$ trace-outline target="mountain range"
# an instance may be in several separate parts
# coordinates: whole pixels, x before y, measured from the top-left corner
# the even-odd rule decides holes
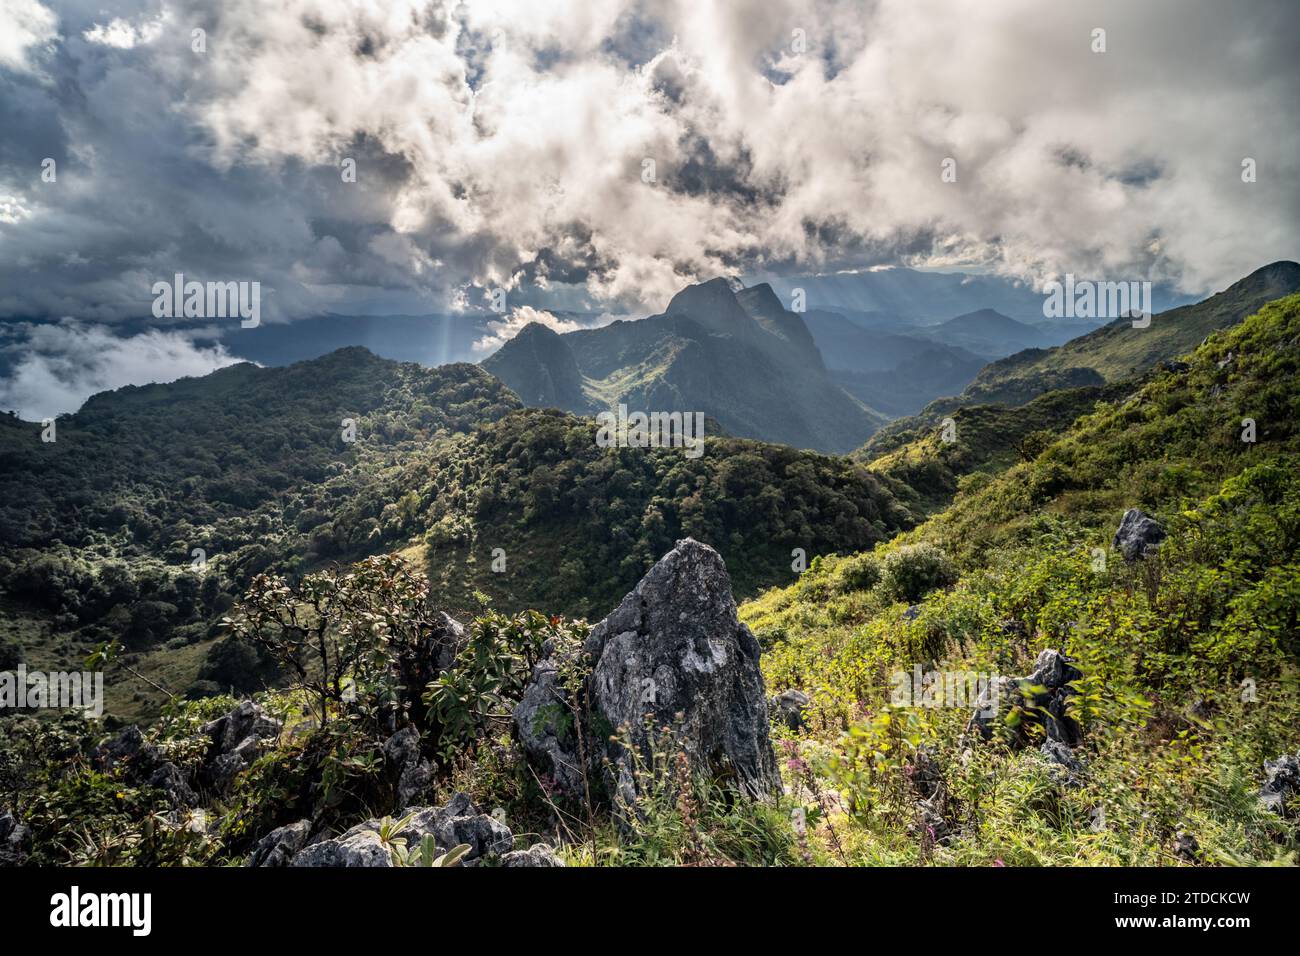
[[[562,335],[531,325],[502,350],[522,377],[510,388],[486,363],[423,368],[352,347],[281,368],[241,363],[198,378],[102,393],[48,427],[0,416],[0,669],[69,670],[89,659],[107,671],[104,723],[69,714],[38,729],[0,713],[0,795],[7,801],[5,854],[38,862],[239,863],[269,859],[278,842],[317,831],[326,857],[363,831],[453,780],[533,834],[556,828],[557,783],[531,763],[564,733],[537,682],[570,676],[590,633],[612,641],[716,625],[740,641],[722,655],[749,668],[741,724],[765,742],[771,727],[788,759],[768,767],[775,808],[701,789],[687,808],[675,794],[621,831],[598,792],[587,810],[566,804],[569,861],[609,839],[599,857],[624,862],[1059,863],[1270,862],[1300,843],[1292,824],[1261,807],[1260,766],[1297,747],[1294,684],[1300,428],[1300,295],[1267,297],[1300,284],[1300,265],[1276,262],[1200,304],[1157,315],[1148,330],[1112,325],[1058,347],[1025,351],[1014,366],[1087,370],[1088,382],[1065,388],[1011,390],[1002,404],[951,398],[889,425],[849,457],[710,431],[700,458],[673,448],[602,447],[589,411],[626,398],[707,397],[716,362],[738,392],[711,408],[741,427],[793,395],[800,382],[844,408],[865,410],[837,387],[839,374],[886,376],[972,355],[941,341],[856,326],[882,346],[874,353],[822,309],[804,318],[784,308],[770,288],[716,280],[682,290],[660,317]],[[1013,707],[1004,730],[972,721],[974,702],[939,710],[903,706],[890,696],[891,679],[934,661],[1044,689],[1058,724]],[[324,687],[318,725],[305,718],[305,688],[321,688],[300,635],[319,624],[323,659],[362,638],[356,701]],[[693,719],[713,698],[685,692],[671,699],[695,733],[718,725]],[[1149,549],[1130,560],[1115,530],[1140,523]],[[1089,809],[1103,803],[1117,833],[1141,836],[1096,840]],[[956,323],[996,334],[1017,329],[986,313]],[[384,678],[413,647],[431,669]],[[209,815],[203,832],[167,822],[197,806]],[[841,794],[831,835],[815,792]],[[814,327],[847,336],[840,350],[818,347]],[[619,643],[597,670],[630,666]],[[67,843],[69,819],[98,838]],[[1239,691],[1247,679],[1269,705],[1257,708]],[[817,408],[803,402],[785,420],[793,428]],[[824,354],[874,371],[827,368]],[[268,731],[249,744],[241,720]],[[858,812],[888,799],[898,813]],[[969,802],[934,800],[950,786]],[[945,407],[953,439],[935,426]]]
[[[719,278],[678,291],[664,312],[638,321],[617,321],[604,327],[561,334],[534,322],[482,363],[482,367],[506,383],[529,406],[555,407],[585,415],[622,404],[640,411],[703,412],[729,434],[829,452],[846,452],[863,443],[887,418],[849,394],[832,379],[811,332],[798,315],[786,309],[768,284],[736,289],[727,279]]]

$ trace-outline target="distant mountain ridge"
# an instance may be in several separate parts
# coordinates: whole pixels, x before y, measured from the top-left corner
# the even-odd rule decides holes
[[[986,308],[960,315],[924,330],[930,337],[983,354],[991,354],[997,357],[1027,348],[1048,345],[1047,337],[1038,329],[1028,324],[1011,318],[993,309]]]
[[[768,284],[735,290],[726,279],[718,278],[680,290],[660,315],[561,334],[534,323],[480,364],[516,392],[526,404],[589,414],[621,404],[643,411],[703,412],[729,434],[835,453],[854,449],[884,423],[885,417],[849,394],[832,379],[812,335],[802,318],[787,310]]]
[[[1300,291],[1300,263],[1280,261],[1264,266],[1208,299],[1155,314],[1149,327],[1137,329],[1129,319],[1120,319],[1055,348],[1023,351],[991,364],[958,396],[958,403],[993,402],[1018,405],[1054,388],[1098,385],[1127,378],[1195,348],[1206,336],[1239,323],[1268,302]]]

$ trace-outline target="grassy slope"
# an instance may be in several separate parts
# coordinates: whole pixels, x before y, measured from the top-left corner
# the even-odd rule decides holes
[[[1053,350],[1031,349],[990,364],[961,395],[934,401],[919,414],[894,421],[875,434],[853,457],[869,462],[905,503],[920,515],[933,514],[951,502],[962,477],[974,473],[995,473],[1040,449],[1045,439],[1058,435],[1099,401],[1113,401],[1126,395],[1160,363],[1190,351],[1212,332],[1235,325],[1268,301],[1300,288],[1300,265],[1282,262],[1264,267],[1210,299],[1157,315],[1148,329],[1135,329],[1127,322],[1105,326]],[[951,416],[957,425],[955,443],[940,441],[941,419]],[[1023,407],[1023,413],[1008,410]]]
[[[868,445],[869,468],[887,481],[895,494],[918,514],[931,515],[951,503],[966,475],[994,476],[1029,455],[1044,442],[1063,433],[1080,416],[1094,409],[1098,403],[1132,391],[1133,384],[1114,386],[1077,388],[1049,392],[1016,409],[997,405],[973,405],[952,411],[954,441],[944,441],[942,426],[928,428],[916,427]]]
[[[797,686],[814,696],[810,731],[785,742],[787,776],[811,806],[838,806],[835,833],[818,831],[823,849],[852,863],[1171,864],[1177,830],[1196,835],[1205,862],[1296,860],[1296,828],[1260,811],[1253,797],[1263,760],[1300,746],[1300,698],[1295,669],[1300,588],[1300,434],[1300,295],[1275,303],[1195,351],[1188,372],[1158,374],[1130,401],[1099,405],[1035,458],[959,495],[951,508],[869,556],[821,561],[793,587],[768,592],[740,612],[768,648],[763,664],[771,692]],[[889,674],[915,666],[1007,674],[1026,674],[1036,652],[1047,647],[1065,648],[1085,673],[1075,713],[1086,729],[1080,784],[1064,785],[1036,750],[970,744],[961,735],[971,708],[892,708],[888,702]],[[962,574],[956,586],[930,592],[911,613],[862,569],[919,542],[941,545],[954,555]],[[1124,508],[1137,504],[1159,516],[1171,533],[1158,559],[1130,567],[1105,548]],[[909,781],[922,764],[923,745],[942,768],[938,816],[960,838],[943,844],[931,839]],[[1240,441],[1241,419],[1257,419],[1258,443]],[[1253,701],[1241,689],[1246,679],[1256,688]]]
[[[1192,350],[1209,334],[1231,326],[1272,299],[1295,292],[1300,285],[1300,266],[1287,261],[1266,266],[1224,291],[1198,303],[1170,310],[1153,317],[1148,328],[1134,328],[1131,321],[1116,321],[1057,348],[1015,355],[987,367],[962,393],[963,402],[991,402],[1020,404],[1048,389],[1061,386],[1055,381],[1090,371],[1106,382],[1115,382],[1139,374],[1167,358]]]

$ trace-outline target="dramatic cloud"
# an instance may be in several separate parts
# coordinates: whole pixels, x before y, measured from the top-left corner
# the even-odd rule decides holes
[[[260,280],[269,321],[377,302],[410,313],[480,305],[494,287],[538,309],[659,309],[682,283],[720,273],[812,271],[895,263],[1001,273],[1038,281],[1057,272],[1170,281],[1189,293],[1220,288],[1269,260],[1300,256],[1300,136],[1292,6],[1282,1],[1157,0],[1043,7],[1039,0],[955,4],[938,0],[607,0],[487,0],[458,4],[421,0],[127,1],[108,14],[85,0],[4,0],[0,45],[0,315],[110,321],[147,315],[151,281],[180,271],[200,279]],[[1242,182],[1244,159],[1256,161],[1258,181]],[[41,179],[43,159],[55,160],[57,181]]]
[[[0,68],[18,72],[29,72],[33,70],[33,65],[29,57],[50,44],[57,36],[57,16],[37,0],[6,0],[0,7]]]
[[[109,327],[67,319],[57,324],[28,326],[16,329],[2,351],[17,357],[10,374],[0,379],[0,410],[18,412],[23,419],[38,420],[77,410],[90,395],[130,384],[140,385],[202,375],[238,361],[219,345],[199,348],[185,334],[154,330],[131,336],[120,336]]]
[[[537,323],[545,326],[558,333],[575,331],[586,326],[574,321],[562,319],[549,312],[527,306],[516,309],[503,319],[490,321],[487,325],[489,333],[475,341],[473,348],[475,352],[483,357],[499,348],[513,337],[528,324]]]

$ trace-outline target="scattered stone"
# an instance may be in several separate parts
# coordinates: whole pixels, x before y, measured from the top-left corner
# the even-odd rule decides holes
[[[948,845],[952,840],[953,834],[949,825],[932,801],[923,800],[916,803],[918,818],[908,824],[908,830],[915,837],[919,837],[923,833],[932,845]]]
[[[1061,741],[1049,739],[1040,746],[1039,751],[1046,759],[1051,767],[1055,772],[1058,781],[1068,787],[1075,787],[1081,783],[1080,776],[1083,770],[1083,764],[1074,754],[1072,750]]]
[[[382,843],[378,831],[378,821],[369,821],[352,828],[338,838],[322,841],[306,848],[296,854],[289,865],[294,867],[315,868],[367,867],[392,867],[396,865],[389,848]]]
[[[584,645],[585,688],[594,724],[622,730],[618,742],[608,741],[609,732],[587,734],[587,766],[580,757],[568,696],[558,679],[559,663],[552,655],[538,664],[514,716],[521,743],[529,756],[562,795],[580,795],[583,772],[599,772],[603,757],[608,759],[607,787],[629,805],[635,802],[637,753],[648,763],[655,729],[670,726],[695,771],[731,779],[739,790],[756,797],[779,793],[780,780],[769,737],[768,706],[759,665],[760,647],[747,627],[738,621],[726,566],[715,550],[687,537],[659,561],[609,616],[594,627]]]
[[[509,852],[513,844],[513,835],[507,827],[491,816],[479,812],[467,794],[459,793],[443,808],[423,807],[410,808],[392,817],[397,822],[405,821],[403,827],[393,835],[394,839],[404,839],[408,851],[415,852],[426,835],[431,835],[439,851],[444,852],[464,843],[471,847],[462,860],[470,863]],[[294,856],[291,865],[295,867],[389,867],[395,865],[390,850],[379,839],[380,819],[371,819],[350,829],[337,838],[321,841],[303,849]]]
[[[283,728],[282,723],[272,717],[262,708],[249,699],[240,703],[227,714],[203,725],[202,732],[212,741],[198,774],[202,784],[220,795],[228,792],[236,776],[244,771],[262,753],[266,741],[277,738]]]
[[[536,844],[528,849],[506,853],[501,859],[501,867],[565,867],[563,860],[549,847],[543,844]]]
[[[285,867],[290,865],[293,859],[306,844],[310,835],[311,827],[310,821],[305,819],[276,829],[264,836],[256,845],[244,865],[250,867]]]
[[[419,646],[414,655],[404,654],[394,659],[394,670],[397,681],[402,690],[402,704],[409,709],[421,706],[421,696],[429,683],[438,678],[441,673],[452,669],[458,651],[465,642],[466,636],[465,627],[445,612],[438,612],[435,616],[433,625],[422,633]]]
[[[190,786],[185,776],[173,762],[167,761],[160,764],[148,779],[147,784],[166,793],[173,809],[181,809],[195,806],[199,801],[198,796]]]
[[[790,731],[798,731],[806,728],[805,713],[811,702],[810,696],[797,689],[789,689],[769,701],[769,709]]]
[[[1189,863],[1199,862],[1201,858],[1199,843],[1194,835],[1181,830],[1175,834],[1173,849],[1174,856]]]
[[[1048,739],[1040,747],[1040,752],[1047,758],[1050,763],[1060,766],[1071,772],[1077,772],[1083,770],[1080,762],[1073,754],[1072,750],[1061,741]]]
[[[130,725],[121,730],[116,736],[96,747],[92,753],[92,762],[103,771],[120,773],[124,779],[134,784],[152,787],[164,792],[174,810],[192,807],[198,804],[199,799],[185,773],[174,763],[164,759],[159,749],[147,740],[138,726]]]
[[[202,726],[202,732],[209,737],[217,753],[230,753],[251,737],[258,740],[277,737],[282,729],[281,722],[272,717],[262,708],[251,700],[244,700],[228,713]]]
[[[161,761],[157,748],[145,740],[143,733],[137,725],[129,725],[121,730],[116,736],[96,747],[92,753],[92,760],[98,768],[105,771],[122,770],[129,773],[148,776]]]
[[[408,841],[408,846],[415,848],[425,833],[432,833],[438,846],[444,851],[461,844],[467,844],[471,847],[464,859],[469,861],[488,856],[498,856],[511,850],[514,841],[510,829],[493,816],[482,813],[476,808],[468,794],[456,793],[445,807],[409,809],[402,813],[400,819],[414,814],[407,828],[416,835]]]
[[[967,729],[978,731],[984,740],[991,739],[996,729],[1005,726],[1005,715],[1012,706],[1022,708],[1021,722],[1013,729],[1012,742],[1023,746],[1030,741],[1029,727],[1039,725],[1045,730],[1048,740],[1060,742],[1068,748],[1080,744],[1082,736],[1078,723],[1067,713],[1067,700],[1076,694],[1070,683],[1081,678],[1082,674],[1061,651],[1051,649],[1040,652],[1031,675],[1023,677],[999,677],[980,696]]]
[[[0,809],[0,867],[15,866],[22,865],[28,854],[30,842],[30,829],[20,822],[10,809]]]
[[[1225,357],[1217,362],[1216,364],[1219,369],[1223,369],[1233,364],[1235,359],[1235,355],[1233,351],[1229,351]]]
[[[519,740],[531,762],[541,771],[544,786],[561,796],[576,797],[583,795],[587,769],[580,756],[575,727],[576,718],[568,692],[560,685],[559,665],[552,646],[543,645],[545,657],[536,664],[519,702],[512,714]]]
[[[929,747],[923,746],[917,749],[911,763],[905,767],[904,772],[915,791],[922,797],[928,799],[935,796],[943,782],[942,770]]]
[[[1265,808],[1281,816],[1288,817],[1294,814],[1296,809],[1292,801],[1300,791],[1300,755],[1286,754],[1274,760],[1266,760],[1264,764],[1265,780],[1259,792],[1259,799]]]
[[[429,792],[433,776],[430,764],[421,754],[419,733],[414,725],[408,725],[388,739],[384,745],[385,760],[391,777],[396,780],[396,806],[409,806],[415,804]]]
[[[1126,511],[1113,539],[1112,546],[1122,554],[1126,561],[1131,562],[1144,558],[1155,551],[1167,536],[1161,525],[1140,510],[1133,508]]]

